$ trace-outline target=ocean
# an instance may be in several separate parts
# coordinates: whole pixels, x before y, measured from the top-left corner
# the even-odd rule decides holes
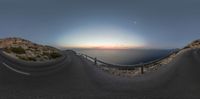
[[[98,59],[103,60],[105,62],[117,64],[126,65],[131,65],[135,64],[148,62],[157,59],[161,58],[169,54],[169,53],[174,50],[156,49],[75,49],[76,52],[86,54],[90,56],[95,57]]]

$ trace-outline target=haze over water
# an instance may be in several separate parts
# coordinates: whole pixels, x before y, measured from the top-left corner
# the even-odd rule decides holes
[[[142,63],[154,60],[165,56],[169,54],[172,50],[168,50],[154,49],[76,49],[77,52],[86,54],[90,56],[95,57],[98,59],[102,60],[106,62],[117,64],[127,65],[131,65],[139,63]]]

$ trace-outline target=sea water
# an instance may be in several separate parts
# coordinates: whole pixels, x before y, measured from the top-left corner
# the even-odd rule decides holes
[[[135,64],[148,62],[157,59],[161,58],[169,54],[173,50],[165,49],[75,49],[76,52],[86,54],[90,56],[95,57],[98,59],[103,60],[105,62],[117,64],[127,65],[131,65]]]

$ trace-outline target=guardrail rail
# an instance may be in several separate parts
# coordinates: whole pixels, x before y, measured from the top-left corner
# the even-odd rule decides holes
[[[77,53],[77,55],[81,56],[89,60],[93,61],[95,65],[98,65],[98,63],[103,64],[103,66],[105,66],[109,68],[115,68],[121,70],[135,70],[136,68],[140,68],[141,72],[142,75],[144,72],[144,67],[149,65],[157,63],[162,60],[172,55],[173,54],[175,54],[179,52],[180,50],[178,49],[176,50],[175,50],[171,52],[167,55],[163,57],[149,62],[136,64],[132,65],[124,65],[116,64],[105,62],[101,60],[96,58],[97,57],[92,57],[88,55],[80,53]]]

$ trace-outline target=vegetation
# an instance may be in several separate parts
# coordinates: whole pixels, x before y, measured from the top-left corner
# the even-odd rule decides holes
[[[50,57],[54,59],[62,56],[61,54],[53,52],[53,53],[50,54]]]
[[[17,55],[16,55],[19,59],[28,61],[28,59],[24,57]]]
[[[32,57],[28,57],[28,61],[37,61],[36,58]]]
[[[53,52],[49,53],[48,52],[44,52],[43,55],[45,55],[49,57],[50,59],[54,59],[62,56],[61,54],[57,52]]]
[[[25,50],[23,48],[19,46],[20,47],[11,47],[10,50],[15,53],[18,54],[25,54]]]
[[[62,56],[63,55],[59,53],[59,50],[53,47],[40,45],[38,44],[33,43],[27,40],[25,40],[18,38],[8,38],[6,39],[1,40],[0,38],[0,46],[4,51],[5,52],[12,57],[27,61],[45,61],[58,58]]]
[[[32,57],[27,57],[16,55],[19,59],[27,61],[37,61],[36,58]]]
[[[11,50],[7,48],[4,48],[4,51],[8,53],[11,53]]]

